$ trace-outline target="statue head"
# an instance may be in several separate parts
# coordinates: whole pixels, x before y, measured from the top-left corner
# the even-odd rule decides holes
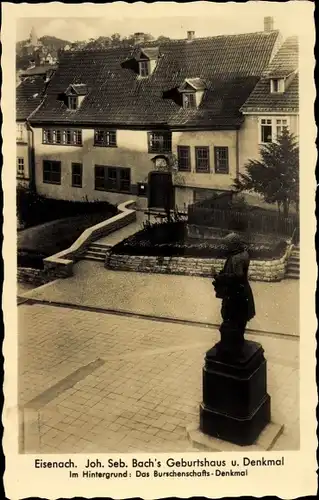
[[[236,253],[245,250],[245,246],[244,243],[241,238],[237,233],[229,233],[224,239],[227,249],[230,253]]]

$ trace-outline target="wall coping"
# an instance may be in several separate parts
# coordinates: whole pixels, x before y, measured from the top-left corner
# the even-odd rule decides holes
[[[94,241],[94,234],[104,228],[106,228],[113,223],[119,220],[125,219],[130,214],[136,213],[136,210],[129,207],[135,204],[135,200],[129,200],[122,203],[117,207],[120,213],[108,219],[86,229],[69,248],[66,249],[44,259],[43,258],[44,265],[46,264],[53,265],[51,264],[67,266],[68,265],[72,265],[75,254],[79,252],[88,241]],[[97,239],[101,237],[100,232],[99,234]]]

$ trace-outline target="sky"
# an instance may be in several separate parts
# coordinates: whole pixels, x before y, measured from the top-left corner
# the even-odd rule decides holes
[[[127,36],[137,32],[151,33],[155,37],[163,35],[173,38],[185,38],[187,30],[194,30],[197,37],[212,36],[223,34],[263,31],[263,20],[265,16],[272,16],[274,20],[274,28],[280,30],[284,36],[299,33],[302,26],[297,10],[293,7],[299,2],[276,3],[252,1],[245,4],[236,4],[232,2],[221,4],[202,2],[193,2],[183,5],[172,2],[148,4],[139,2],[132,4],[127,4],[120,2],[98,6],[99,12],[91,3],[90,16],[81,17],[86,13],[82,4],[73,9],[65,10],[65,15],[61,17],[64,8],[59,8],[60,17],[56,17],[57,9],[52,10],[51,17],[25,17],[17,20],[17,41],[28,38],[32,27],[34,27],[38,36],[49,35],[71,41],[84,40],[101,36],[109,36],[116,32],[123,36]],[[80,17],[75,17],[75,11]],[[32,13],[38,12],[33,9]]]

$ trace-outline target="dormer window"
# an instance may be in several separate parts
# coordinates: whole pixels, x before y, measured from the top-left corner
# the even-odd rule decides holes
[[[196,97],[195,92],[188,92],[183,94],[183,107],[186,109],[192,108],[196,108],[197,107],[196,102]]]
[[[149,76],[150,72],[150,65],[149,61],[140,61],[139,64],[139,72],[140,76],[145,77]]]
[[[197,108],[200,104],[202,100],[206,87],[205,82],[200,78],[187,78],[179,88],[178,90],[182,95],[183,108],[188,109],[192,109]]]
[[[138,62],[139,72],[140,77],[147,77],[151,75],[154,71],[156,67],[159,57],[159,47],[147,47],[143,48],[139,48],[139,49],[134,59]]]
[[[271,93],[283,93],[285,89],[285,82],[283,78],[279,79],[280,78],[274,78],[270,80],[270,89]]]
[[[83,100],[87,94],[88,92],[87,85],[83,84],[71,84],[68,88],[65,93],[66,99],[67,97],[67,105],[68,109],[73,110],[75,110],[79,108]]]
[[[72,110],[76,110],[78,107],[78,101],[77,97],[70,96],[69,98],[68,96],[68,108]]]

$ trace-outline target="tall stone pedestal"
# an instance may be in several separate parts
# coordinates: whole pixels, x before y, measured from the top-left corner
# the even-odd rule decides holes
[[[270,420],[270,397],[267,393],[267,385],[266,362],[262,346],[258,343],[246,340],[241,356],[235,360],[229,360],[221,358],[218,349],[219,342],[206,353],[205,364],[203,371],[203,401],[200,407],[200,428],[202,432],[211,436],[243,446],[247,446],[253,444]]]

